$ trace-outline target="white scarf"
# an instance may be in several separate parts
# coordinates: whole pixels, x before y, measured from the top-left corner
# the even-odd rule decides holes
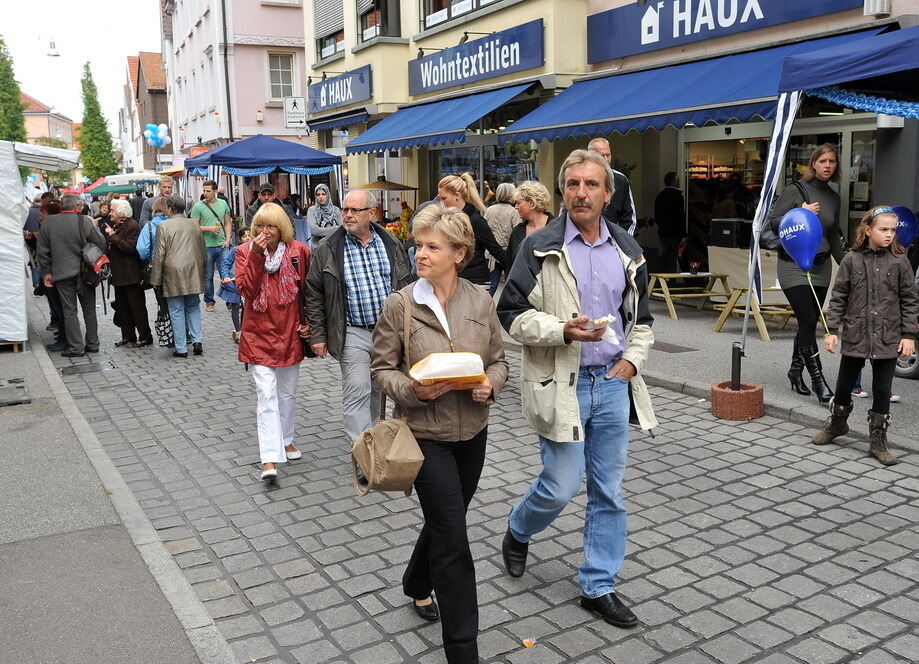
[[[264,268],[267,273],[274,273],[278,271],[285,253],[286,247],[284,242],[280,241],[276,250],[273,256],[270,256],[268,250],[264,250],[264,254],[266,258]]]

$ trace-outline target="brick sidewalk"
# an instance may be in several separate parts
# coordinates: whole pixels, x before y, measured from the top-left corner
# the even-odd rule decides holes
[[[763,662],[914,662],[919,652],[919,564],[916,560],[919,484],[919,455],[909,455],[898,467],[882,468],[865,457],[865,446],[814,448],[802,427],[771,418],[740,424],[716,421],[696,399],[656,389],[651,391],[661,424],[655,438],[634,434],[624,492],[631,515],[628,555],[618,589],[638,614],[640,627],[626,632],[599,621],[576,605],[584,493],[532,544],[528,573],[519,580],[504,576],[500,548],[508,512],[539,469],[538,447],[519,410],[519,360],[511,353],[512,379],[492,413],[486,466],[468,520],[478,579],[481,655],[488,662],[536,663]],[[283,467],[277,486],[259,483],[253,388],[229,339],[229,317],[221,307],[205,314],[205,355],[176,361],[161,349],[112,348],[118,331],[100,318],[103,354],[71,361],[52,354],[57,367],[110,361],[115,368],[65,376],[65,383],[169,549],[242,662],[442,663],[439,624],[421,624],[401,593],[400,580],[422,517],[414,499],[375,494],[359,500],[351,488],[339,406],[338,363],[311,359],[301,366],[297,443],[305,458]],[[526,637],[538,641],[531,649],[520,645]]]

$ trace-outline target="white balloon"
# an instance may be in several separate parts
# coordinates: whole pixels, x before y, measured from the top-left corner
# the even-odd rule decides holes
[[[163,138],[163,140],[164,144],[169,145],[167,144],[171,144],[172,140],[171,137],[168,136],[168,135]]]
[[[153,133],[151,130],[147,129],[143,132],[143,135],[147,138],[151,137]]]
[[[163,135],[164,135],[168,133],[168,127],[165,123],[158,125],[159,133]]]

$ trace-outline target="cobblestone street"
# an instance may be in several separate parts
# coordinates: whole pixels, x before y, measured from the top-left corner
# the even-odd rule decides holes
[[[528,572],[518,580],[504,575],[500,547],[508,513],[540,468],[536,439],[519,413],[519,354],[509,351],[513,376],[492,412],[485,470],[467,519],[477,567],[481,655],[486,662],[536,663],[765,662],[771,664],[853,662],[881,664],[919,660],[919,531],[919,455],[900,452],[902,464],[885,469],[868,458],[864,442],[818,448],[808,443],[812,431],[769,417],[745,424],[713,420],[707,402],[654,388],[652,394],[660,423],[654,437],[634,432],[624,493],[630,512],[628,557],[617,588],[639,617],[639,626],[627,632],[605,624],[577,606],[576,568],[580,563],[584,493],[531,545]],[[282,466],[277,485],[259,482],[254,389],[230,339],[229,317],[221,302],[214,313],[204,313],[205,355],[177,361],[164,349],[113,348],[118,332],[100,313],[101,355],[72,360],[51,355],[58,369],[98,362],[107,369],[63,376],[68,390],[241,662],[396,664],[442,662],[439,623],[420,624],[399,584],[422,517],[415,499],[379,494],[354,496],[341,424],[338,364],[331,360],[306,360],[301,367],[297,441],[304,459]]]

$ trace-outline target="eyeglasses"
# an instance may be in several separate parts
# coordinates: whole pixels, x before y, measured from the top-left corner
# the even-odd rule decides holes
[[[372,207],[357,208],[345,207],[341,210],[343,215],[352,214],[356,215],[359,213],[373,209]]]

